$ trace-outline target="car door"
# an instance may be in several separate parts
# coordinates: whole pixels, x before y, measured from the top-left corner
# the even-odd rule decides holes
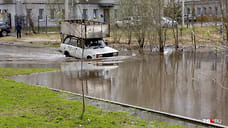
[[[60,50],[64,52],[68,52],[69,54],[69,50],[68,47],[70,44],[70,40],[71,38],[70,37],[66,37],[60,47]]]
[[[83,40],[79,39],[78,38],[75,42],[76,46],[75,55],[77,58],[81,58],[82,56],[82,46]]]
[[[77,58],[81,58],[82,54],[81,56],[82,52],[82,47],[81,43],[82,45],[82,40],[80,40],[80,39],[75,37],[71,37],[70,42],[70,46],[68,46],[69,52],[70,50],[70,55],[71,55]]]
[[[74,57],[81,58],[82,50],[81,44],[81,40],[75,37],[66,37],[66,38],[63,43],[62,45],[61,43],[61,51],[67,52],[66,51],[70,54],[69,55]]]
[[[62,45],[61,43],[61,51],[68,52],[70,56],[72,56],[76,57],[77,42],[77,38],[73,37],[69,37],[71,36],[67,37],[66,38],[63,43]]]

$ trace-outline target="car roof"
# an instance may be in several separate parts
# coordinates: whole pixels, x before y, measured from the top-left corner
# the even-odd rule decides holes
[[[80,38],[72,35],[68,35],[64,38],[66,39],[67,38],[74,38],[81,39],[85,40],[85,39],[84,38]],[[101,38],[89,38],[87,39],[86,40],[104,40]]]

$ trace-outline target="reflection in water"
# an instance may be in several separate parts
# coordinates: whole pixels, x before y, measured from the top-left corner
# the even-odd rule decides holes
[[[76,69],[79,67],[77,62],[73,63],[67,63],[62,65],[62,71],[38,74],[34,74],[27,76],[20,76],[14,79],[24,81],[31,84],[36,84],[78,93],[81,93],[81,80],[86,81],[85,88],[85,94],[91,96],[120,102],[153,109],[190,117],[202,120],[203,119],[210,119],[210,118],[222,120],[224,125],[228,125],[228,110],[226,109],[228,105],[228,60],[226,55],[221,54],[217,55],[213,52],[185,52],[182,54],[174,52],[168,56],[153,55],[149,56],[148,55],[138,58],[133,58],[121,63],[110,65],[101,65],[96,62],[87,62],[84,66],[85,71],[83,75],[80,75],[80,70]]]

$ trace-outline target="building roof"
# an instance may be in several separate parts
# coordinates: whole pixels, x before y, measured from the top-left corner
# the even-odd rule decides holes
[[[76,3],[81,4],[102,4],[109,5],[115,3],[115,0],[87,0],[89,1],[85,0],[78,0],[78,2],[75,0],[73,0],[76,5]],[[63,3],[66,1],[64,0],[19,0],[23,3],[34,3],[34,4],[38,3],[36,4],[41,3],[51,3],[49,2],[56,3]],[[9,0],[10,1],[15,1],[13,0]],[[71,2],[71,0],[68,1]],[[6,0],[4,0],[6,1],[8,1]]]

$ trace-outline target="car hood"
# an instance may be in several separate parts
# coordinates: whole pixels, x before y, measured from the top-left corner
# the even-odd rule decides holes
[[[101,48],[89,49],[85,49],[85,52],[96,54],[104,54],[109,53],[118,52],[118,50],[116,50],[110,47],[106,46],[107,47]]]

